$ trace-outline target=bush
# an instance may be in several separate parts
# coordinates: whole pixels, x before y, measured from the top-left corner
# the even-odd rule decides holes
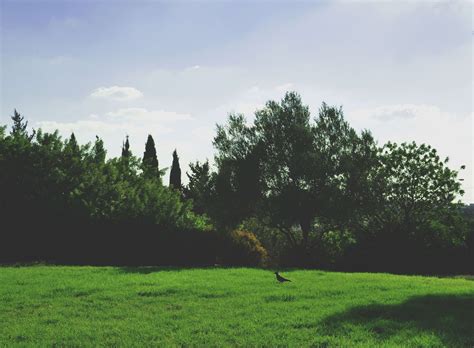
[[[233,230],[224,242],[223,254],[222,259],[225,264],[237,266],[263,266],[267,263],[268,257],[268,253],[254,234],[248,231],[240,230]]]
[[[321,242],[320,252],[324,255],[320,256],[323,260],[324,265],[329,266],[333,266],[337,264],[343,257],[346,252],[351,246],[355,245],[356,241],[353,236],[349,231],[345,230],[331,230],[323,234]]]

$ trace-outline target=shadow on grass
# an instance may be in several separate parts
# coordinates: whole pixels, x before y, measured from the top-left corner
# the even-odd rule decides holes
[[[173,272],[191,270],[202,270],[225,269],[239,269],[244,267],[249,269],[252,268],[258,270],[265,270],[273,272],[272,270],[257,267],[237,266],[215,265],[211,265],[207,266],[123,266],[118,268],[118,272],[123,273],[149,274],[157,272]]]
[[[183,269],[182,267],[171,267],[149,266],[138,266],[134,267],[130,266],[125,266],[123,267],[119,267],[117,271],[121,273],[128,273],[145,274],[149,274],[157,272],[167,272],[172,271],[174,272],[179,271]]]
[[[365,330],[372,333],[373,338],[382,342],[395,336],[404,337],[425,334],[436,335],[447,347],[474,347],[474,292],[471,294],[461,295],[431,295],[414,297],[400,304],[388,305],[373,305],[356,307],[342,313],[334,315],[324,320],[324,330],[327,334],[345,336],[356,330]]]
[[[118,268],[118,272],[123,273],[149,274],[159,272],[176,272],[190,270],[207,270],[216,269],[229,268],[231,267],[217,266],[200,266],[202,267],[196,266],[124,266]]]

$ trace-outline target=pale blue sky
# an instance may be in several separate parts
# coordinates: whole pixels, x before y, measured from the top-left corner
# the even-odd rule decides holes
[[[96,133],[104,139],[110,155],[118,155],[124,135],[129,133],[133,152],[142,155],[147,133],[154,135],[161,166],[170,166],[172,150],[177,147],[185,171],[189,162],[214,157],[211,142],[216,123],[223,123],[229,111],[244,112],[248,118],[268,99],[280,99],[286,90],[297,90],[315,114],[322,101],[343,106],[346,116],[357,129],[370,128],[379,142],[412,140],[429,143],[450,159],[453,169],[465,163],[469,169],[462,173],[466,191],[465,202],[473,202],[472,47],[472,5],[470,1],[395,1],[391,2],[305,1],[157,1],[1,0],[1,123],[8,123],[14,107],[27,117],[31,125],[49,130],[57,128],[66,136],[73,130],[82,142],[93,140]]]

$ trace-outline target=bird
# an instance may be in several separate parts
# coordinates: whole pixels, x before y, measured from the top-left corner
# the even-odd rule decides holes
[[[285,278],[278,274],[280,273],[278,271],[273,273],[277,276],[276,277],[277,281],[281,283],[286,282],[291,282],[291,280]]]

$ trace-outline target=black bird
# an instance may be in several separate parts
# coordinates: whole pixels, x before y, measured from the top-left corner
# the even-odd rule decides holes
[[[276,278],[278,281],[279,282],[281,283],[286,282],[291,282],[291,280],[285,278],[279,275],[279,272],[275,272]]]

